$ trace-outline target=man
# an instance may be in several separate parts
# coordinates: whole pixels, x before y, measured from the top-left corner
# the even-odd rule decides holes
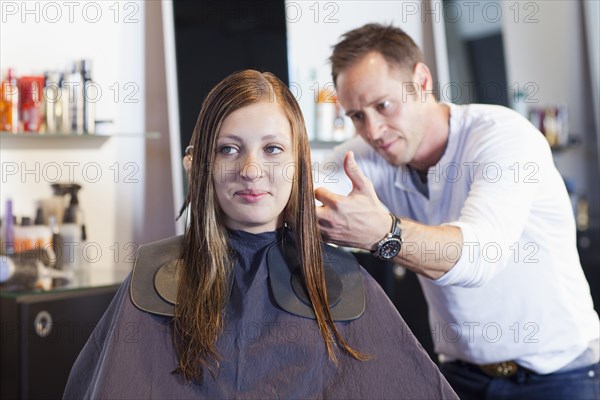
[[[354,123],[358,136],[334,150],[353,186],[348,196],[335,194],[323,187],[316,190],[316,198],[324,205],[318,209],[319,222],[326,241],[371,251],[380,258],[391,260],[417,273],[427,299],[435,349],[441,363],[441,369],[462,399],[481,399],[500,394],[515,398],[599,398],[599,322],[578,257],[572,208],[562,179],[555,167],[547,141],[525,118],[505,107],[486,105],[461,106],[437,102],[432,92],[432,75],[414,41],[399,28],[369,24],[345,34],[331,55],[333,78],[340,103]]]

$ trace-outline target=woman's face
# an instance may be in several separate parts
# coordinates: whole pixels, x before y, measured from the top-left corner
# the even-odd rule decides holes
[[[295,168],[295,157],[290,123],[278,104],[274,102],[261,101],[239,109],[231,114],[224,120],[217,139],[213,179],[217,199],[225,217],[225,224],[228,228],[253,233],[258,233],[275,230],[283,224],[283,211],[287,204],[292,190]]]

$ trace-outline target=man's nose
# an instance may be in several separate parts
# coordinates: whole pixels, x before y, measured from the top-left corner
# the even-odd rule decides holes
[[[384,128],[384,124],[382,119],[375,116],[367,116],[365,123],[365,134],[367,139],[372,142],[379,140],[383,136]]]

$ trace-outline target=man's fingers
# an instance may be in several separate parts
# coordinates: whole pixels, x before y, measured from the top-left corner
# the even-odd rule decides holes
[[[353,190],[363,191],[368,188],[368,178],[363,174],[355,160],[353,152],[349,150],[346,154],[344,158],[344,169],[346,174],[352,182],[353,186]]]
[[[327,220],[327,218],[329,211],[323,207],[316,207],[317,220],[319,227],[325,228],[329,228],[331,227],[331,223]]]
[[[336,203],[341,196],[332,192],[324,187],[320,187],[316,189],[315,190],[314,194],[316,199],[317,200],[324,204],[322,205],[329,206],[333,204]]]

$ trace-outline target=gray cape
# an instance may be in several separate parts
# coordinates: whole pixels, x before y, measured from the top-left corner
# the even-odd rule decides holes
[[[338,351],[339,366],[329,360],[324,342],[314,319],[299,316],[283,310],[274,299],[266,260],[268,251],[277,239],[275,232],[254,235],[246,232],[230,231],[230,243],[238,254],[229,301],[225,310],[225,327],[217,342],[217,349],[222,360],[215,376],[205,372],[202,385],[184,382],[180,375],[173,373],[178,363],[173,343],[172,318],[141,310],[134,305],[130,295],[131,275],[124,282],[73,366],[64,395],[64,399],[196,399],[200,398],[241,399],[311,399],[315,398],[366,399],[457,399],[456,395],[407,326],[378,284],[359,265],[353,265],[340,250],[324,245],[326,259],[347,260],[341,268],[351,270],[356,267],[364,293],[363,312],[352,319],[335,323],[342,336],[353,347],[373,358],[368,361],[358,361]],[[170,246],[153,264],[180,257],[177,246]],[[162,246],[160,242],[142,247]]]

